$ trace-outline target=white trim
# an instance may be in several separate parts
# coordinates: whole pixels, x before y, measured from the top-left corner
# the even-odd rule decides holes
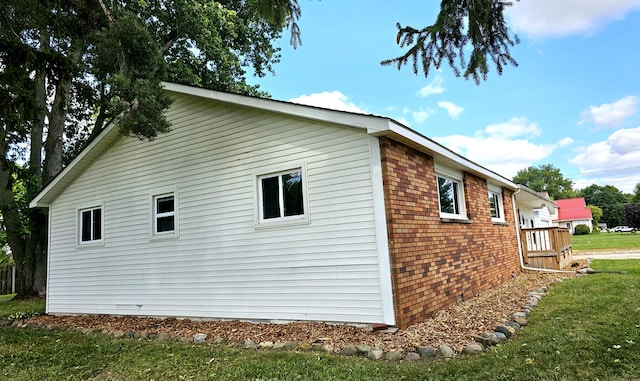
[[[76,208],[76,248],[84,248],[99,247],[104,246],[105,238],[104,233],[105,235],[105,210],[103,202],[98,202],[94,203],[87,203],[87,206],[79,207]],[[92,211],[97,209],[101,210],[100,211],[100,239],[98,240],[82,241],[82,213],[85,211]]]
[[[370,157],[372,176],[372,192],[374,207],[374,217],[379,266],[380,280],[380,288],[382,303],[383,323],[389,325],[396,325],[393,299],[393,293],[391,271],[391,261],[388,244],[388,238],[385,200],[384,199],[384,189],[381,162],[380,146],[378,138],[372,137],[369,139],[370,145]]]
[[[438,201],[440,218],[466,220],[468,219],[467,214],[464,185],[463,176],[464,176],[462,171],[458,171],[449,167],[444,166],[438,163],[434,163],[436,188],[438,192]],[[448,213],[442,211],[442,206],[440,203],[440,187],[438,178],[442,178],[450,181],[456,185],[455,190],[458,203],[457,204],[458,213]]]
[[[178,186],[172,186],[158,189],[154,192],[148,194],[149,206],[148,210],[149,216],[149,240],[151,241],[169,239],[178,239],[180,236],[180,225],[179,198]],[[156,199],[159,197],[169,196],[167,195],[173,195],[174,203],[174,210],[173,214],[174,218],[174,230],[165,232],[156,232]]]
[[[496,206],[498,210],[498,217],[491,216],[492,222],[501,223],[505,223],[505,214],[503,198],[504,197],[502,187],[489,183],[488,184],[488,196],[495,195],[497,199],[497,204]]]
[[[307,166],[305,162],[301,162],[288,166],[283,165],[271,166],[259,169],[253,174],[254,204],[255,228],[258,229],[306,224],[310,224]],[[303,214],[285,217],[266,219],[262,219],[262,188],[260,184],[260,180],[267,177],[280,176],[300,169],[302,178],[301,181],[303,197]],[[283,202],[281,193],[280,197],[281,208]],[[288,168],[283,170],[282,168]]]
[[[51,278],[50,274],[51,264],[51,251],[52,243],[51,245],[52,229],[51,230],[52,222],[52,206],[50,203],[47,209],[48,209],[48,218],[47,241],[47,266],[46,271],[47,275],[46,282],[46,292],[50,291],[50,282]],[[45,298],[45,313],[49,314],[50,310],[50,299],[47,294]]]

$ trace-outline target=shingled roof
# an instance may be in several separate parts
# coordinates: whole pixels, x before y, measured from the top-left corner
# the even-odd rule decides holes
[[[586,205],[584,198],[573,198],[571,199],[566,199],[556,200],[556,204],[558,208],[558,221],[590,220],[592,219],[591,211]]]

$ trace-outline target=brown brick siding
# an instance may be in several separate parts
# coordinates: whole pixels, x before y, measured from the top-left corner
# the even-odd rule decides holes
[[[395,311],[397,326],[404,327],[422,321],[437,311],[455,303],[460,295],[467,299],[510,278],[512,274],[520,272],[516,234],[513,220],[512,191],[503,188],[503,201],[506,224],[492,224],[489,208],[487,183],[485,179],[465,172],[463,181],[468,218],[472,223],[444,222],[439,217],[438,195],[433,158],[394,140],[383,137],[380,141],[388,234]]]

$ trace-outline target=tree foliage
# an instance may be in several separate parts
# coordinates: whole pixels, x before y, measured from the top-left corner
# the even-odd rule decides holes
[[[572,180],[565,178],[559,169],[550,164],[536,166],[531,166],[523,170],[519,170],[512,180],[516,183],[524,185],[538,192],[547,192],[550,198],[555,200],[575,197],[575,193]]]
[[[623,193],[617,188],[611,185],[600,186],[600,185],[593,184],[577,192],[579,196],[585,198],[586,205],[595,205],[602,209],[602,215],[601,222],[606,222],[608,227],[614,227],[623,224],[624,218],[624,208],[626,203],[626,199]]]
[[[46,211],[28,209],[28,201],[72,159],[86,142],[100,133],[109,123],[117,120],[122,134],[143,139],[152,139],[171,128],[162,113],[172,102],[160,86],[163,80],[246,94],[265,95],[256,87],[246,82],[247,70],[258,76],[265,75],[279,59],[278,49],[271,44],[288,24],[292,29],[292,38],[299,37],[296,21],[301,14],[296,0],[202,1],[180,0],[4,0],[0,12],[0,121],[2,125],[0,175],[0,211],[8,242],[17,265],[19,293],[25,297],[44,289],[46,258]]]
[[[516,60],[511,56],[509,48],[519,43],[519,39],[508,27],[505,18],[505,9],[512,5],[512,1],[496,0],[441,0],[440,11],[434,23],[420,29],[410,26],[402,26],[398,23],[397,43],[403,48],[408,47],[407,51],[399,57],[382,61],[382,65],[394,65],[399,69],[405,65],[411,65],[415,74],[421,70],[426,77],[432,68],[439,69],[444,62],[449,65],[457,76],[462,76],[466,79],[472,78],[477,84],[482,80],[486,80],[491,62],[495,65],[498,74],[502,74],[504,67],[509,64],[517,66]]]
[[[632,204],[625,205],[624,214],[624,223],[629,226],[640,230],[640,203],[636,203]]]
[[[597,206],[593,205],[587,205],[587,206],[591,211],[594,229],[594,230],[598,229],[598,224],[599,224],[603,214],[603,212],[601,208]]]

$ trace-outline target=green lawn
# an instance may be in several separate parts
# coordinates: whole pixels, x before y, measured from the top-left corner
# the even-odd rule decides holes
[[[640,233],[602,233],[573,236],[571,237],[573,249],[579,251],[603,251],[621,249],[623,250],[636,249],[640,250]]]
[[[267,380],[640,380],[640,260],[598,261],[591,265],[596,270],[623,271],[627,273],[599,273],[563,282],[553,287],[530,317],[530,324],[504,345],[478,356],[458,356],[455,360],[415,363],[391,363],[313,353],[302,353],[261,350],[242,350],[208,344],[198,345],[183,343],[111,338],[105,335],[93,334],[87,335],[69,331],[48,331],[0,327],[0,379],[21,380]],[[21,311],[22,302],[10,301],[3,297],[0,301],[0,316],[7,316]],[[32,302],[26,302],[23,310],[39,309]]]

